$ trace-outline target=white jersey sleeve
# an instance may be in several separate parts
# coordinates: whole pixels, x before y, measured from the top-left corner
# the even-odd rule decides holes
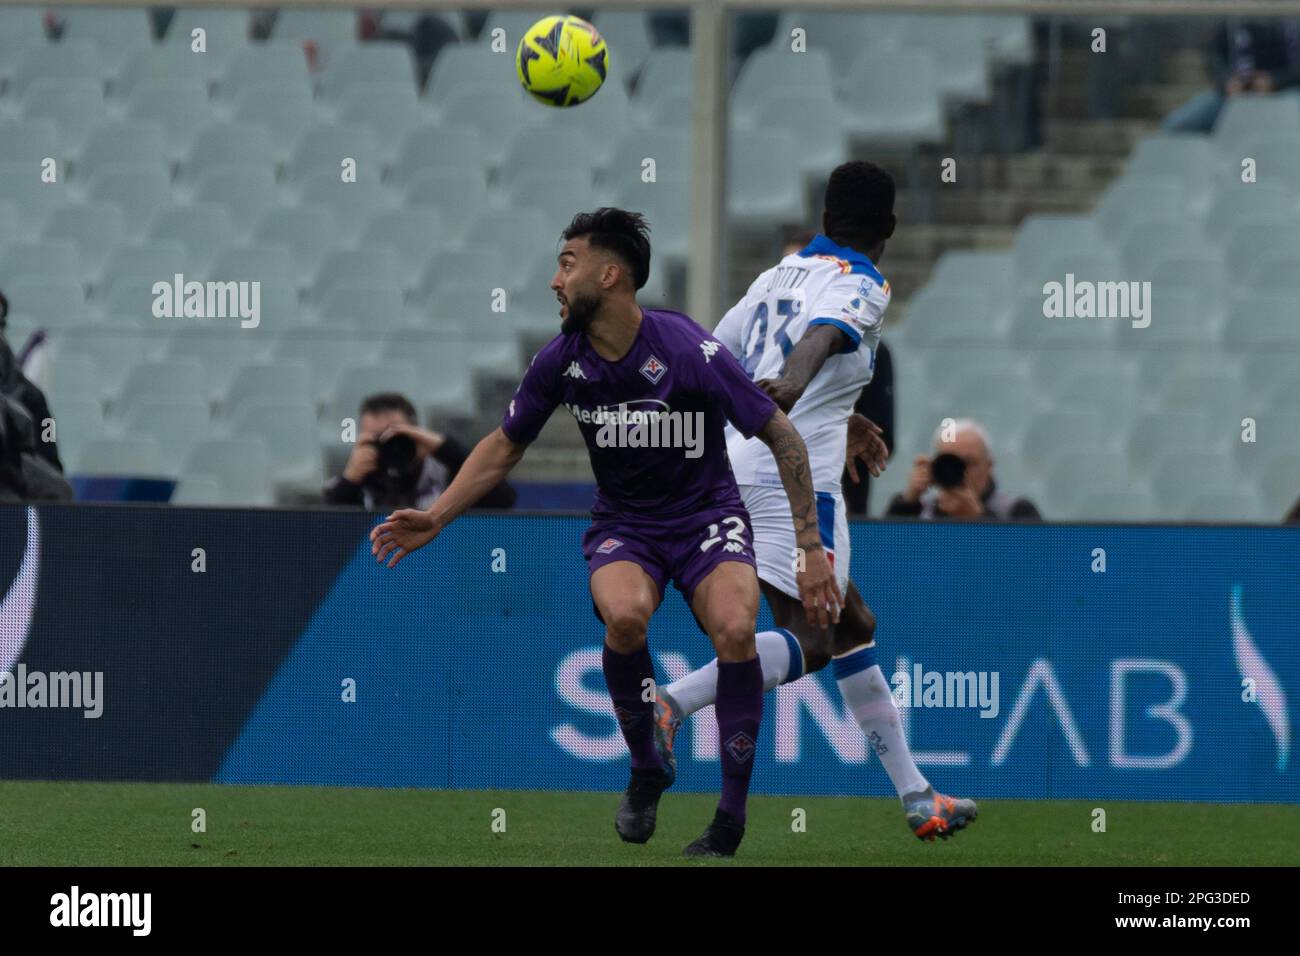
[[[874,350],[879,340],[890,295],[869,277],[851,273],[836,277],[826,284],[812,304],[814,313],[808,321],[808,327],[830,324],[843,332],[847,340],[840,353],[845,354],[857,351],[865,339],[869,349]]]
[[[746,315],[745,298],[734,305],[726,312],[713,331],[713,336],[719,341],[737,358],[742,358],[742,346],[741,339]]]

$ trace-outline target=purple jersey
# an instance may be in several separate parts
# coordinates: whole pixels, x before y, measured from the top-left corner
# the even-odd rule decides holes
[[[674,311],[645,309],[639,331],[627,355],[614,363],[601,358],[584,333],[557,336],[537,353],[521,382],[503,420],[502,429],[511,441],[525,445],[534,441],[554,409],[562,403],[576,419],[585,440],[598,487],[592,515],[669,518],[722,506],[739,506],[741,501],[727,456],[724,429],[727,420],[747,438],[762,429],[777,407],[750,379],[732,353],[686,315]]]

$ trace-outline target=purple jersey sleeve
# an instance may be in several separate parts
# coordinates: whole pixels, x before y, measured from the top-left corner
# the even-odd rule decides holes
[[[716,340],[712,340],[713,348],[702,347],[699,353],[698,383],[702,393],[722,411],[730,422],[744,437],[749,438],[761,430],[777,409],[776,403],[755,385],[731,351]]]
[[[536,439],[560,400],[559,378],[555,364],[553,347],[547,346],[537,353],[523,377],[506,411],[501,427],[507,438],[517,444],[529,444]]]

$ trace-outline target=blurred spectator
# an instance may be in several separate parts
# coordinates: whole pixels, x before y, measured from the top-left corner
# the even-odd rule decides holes
[[[477,8],[473,9],[467,8],[461,11],[467,30],[468,36],[480,41],[486,38],[483,31],[491,15],[490,9]],[[589,22],[594,19],[596,12],[593,8],[572,8],[564,11]],[[535,20],[540,20],[549,13],[538,9]],[[519,38],[515,38],[512,42],[517,43]]]
[[[1198,94],[1166,117],[1162,127],[1168,131],[1209,133],[1212,129],[1227,98],[1247,93],[1268,93],[1300,86],[1300,20],[1270,20],[1250,21],[1234,19],[1223,22],[1214,32],[1208,53],[1210,71],[1216,88]]]
[[[410,46],[416,64],[417,84],[423,90],[434,62],[443,48],[460,42],[457,32],[446,18],[437,12],[419,13],[413,18],[404,18],[396,21],[382,11],[372,10],[361,12],[358,28],[359,35],[363,41],[375,41],[401,42]]]
[[[816,231],[802,226],[791,226],[785,228],[781,253],[782,257],[798,253],[816,237]]]
[[[363,506],[369,509],[408,508],[427,508],[452,481],[468,456],[468,450],[452,436],[418,427],[414,406],[402,394],[380,393],[366,398],[361,404],[357,439],[343,472],[328,483],[322,493],[325,504]],[[517,494],[508,483],[503,482],[481,499],[476,507],[505,509],[513,506]]]
[[[890,502],[886,515],[892,517],[949,518],[991,518],[1001,520],[1041,520],[1041,515],[1029,500],[1010,496],[997,490],[993,475],[994,461],[984,429],[972,420],[962,419],[953,424],[952,441],[943,442],[943,426],[935,433],[935,457],[917,456],[906,489]]]
[[[18,357],[14,354],[4,334],[9,305],[7,299],[0,292],[0,501],[49,500],[71,500],[74,492],[64,477],[54,441],[43,441],[44,422],[51,417],[44,393],[24,376]]]
[[[1284,520],[1284,524],[1300,524],[1300,499],[1298,499]]]
[[[733,75],[740,65],[752,52],[771,43],[775,36],[780,17],[774,13],[749,13],[742,12],[734,14],[731,41],[733,55],[731,65]],[[647,27],[654,46],[690,46],[690,12],[686,10],[662,10],[647,13]]]
[[[894,448],[895,422],[894,383],[891,353],[882,338],[878,346],[872,379],[862,390],[854,406],[854,410],[879,426],[882,431],[882,437],[891,454]],[[842,493],[845,499],[848,513],[852,515],[867,515],[871,477],[866,469],[859,470],[859,482],[853,481],[846,467],[841,480]],[[786,229],[782,256],[795,254],[809,244],[815,236],[815,231],[800,227]]]
[[[14,354],[6,337],[7,316],[9,312],[9,303],[4,293],[0,291],[0,393],[17,401],[27,412],[39,432],[41,423],[53,418],[43,391],[23,374],[23,361]],[[60,473],[64,470],[58,454],[56,441],[38,441],[35,452]]]
[[[895,414],[894,381],[891,352],[882,338],[878,345],[872,380],[863,389],[855,403],[854,410],[879,426],[882,432],[882,438],[891,456],[895,446]],[[864,469],[859,469],[859,483],[853,482],[846,469],[842,479],[842,491],[849,514],[865,516],[868,512],[868,504],[871,475]]]

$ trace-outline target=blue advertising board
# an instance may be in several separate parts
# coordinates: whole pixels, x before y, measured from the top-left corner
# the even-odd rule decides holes
[[[24,529],[40,525],[40,576],[33,618],[18,659],[30,665],[105,669],[104,715],[96,721],[0,708],[0,775],[114,779],[210,779],[231,783],[407,787],[619,790],[626,783],[627,759],[599,667],[602,628],[592,612],[579,545],[585,519],[559,516],[469,516],[392,571],[376,565],[365,536],[374,518],[358,514],[54,506],[0,509],[0,584],[18,580]],[[1300,773],[1291,750],[1300,679],[1300,535],[1294,528],[871,523],[852,525],[853,578],[878,617],[878,661],[894,686],[916,761],[936,786],[980,797],[1300,802]],[[767,697],[753,784],[759,793],[887,795],[893,791],[826,671],[781,687]],[[651,621],[650,643],[661,683],[709,661],[713,652],[674,590]],[[679,788],[713,792],[719,785],[716,727],[706,708],[678,735]],[[207,547],[207,570],[193,572],[190,544]]]

